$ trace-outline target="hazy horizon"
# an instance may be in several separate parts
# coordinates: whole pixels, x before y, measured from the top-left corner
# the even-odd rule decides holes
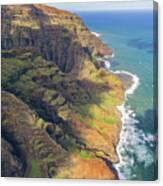
[[[49,6],[53,6],[57,8],[72,11],[105,11],[110,10],[108,11],[119,10],[144,10],[152,9],[153,7],[153,1],[151,0],[144,0],[140,1],[140,0],[135,1],[131,0],[129,1],[113,1],[95,2],[72,2],[58,3],[60,2],[52,3],[48,3]]]

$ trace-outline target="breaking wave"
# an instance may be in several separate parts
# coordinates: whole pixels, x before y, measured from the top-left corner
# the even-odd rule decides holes
[[[99,33],[95,32],[90,32],[97,37],[100,37],[101,35]]]
[[[113,73],[118,74],[126,74],[132,77],[132,84],[125,92],[125,97],[124,101],[122,105],[117,106],[117,108],[121,113],[122,128],[121,131],[118,145],[117,146],[117,151],[119,158],[119,163],[118,163],[114,165],[117,171],[118,171],[119,177],[121,179],[137,179],[137,169],[132,167],[136,167],[137,163],[141,164],[145,167],[147,167],[151,165],[154,161],[154,153],[151,149],[154,145],[155,140],[153,135],[149,133],[145,134],[143,130],[139,129],[137,125],[140,121],[136,119],[136,113],[131,109],[129,105],[127,105],[128,96],[134,94],[135,91],[140,84],[140,80],[138,76],[129,72],[125,71],[113,71],[111,70]],[[110,62],[104,59],[105,64],[106,68],[110,70],[111,66]]]

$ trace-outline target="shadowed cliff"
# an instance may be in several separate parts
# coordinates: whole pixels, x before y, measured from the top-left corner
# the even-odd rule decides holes
[[[97,38],[91,34],[79,17],[71,13],[42,5],[23,5],[21,6],[2,6],[2,89],[6,91],[2,91],[2,136],[7,143],[11,143],[12,148],[19,152],[14,155],[14,151],[10,150],[4,150],[8,155],[3,165],[2,170],[4,176],[10,176],[76,178],[117,179],[117,174],[113,169],[111,163],[119,161],[115,150],[118,142],[121,127],[120,116],[116,108],[122,101],[124,93],[124,88],[120,80],[116,76],[97,65],[96,60],[96,56],[107,56],[111,55],[111,50]],[[11,166],[11,170],[5,173],[6,165],[10,163],[13,157],[20,163],[15,163],[16,167]],[[12,169],[17,170],[21,169],[23,174],[13,173]]]

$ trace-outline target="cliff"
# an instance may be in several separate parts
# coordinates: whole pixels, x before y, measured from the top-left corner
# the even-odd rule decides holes
[[[124,95],[124,88],[122,83],[118,77],[111,73],[100,67],[95,56],[110,56],[113,52],[104,43],[90,32],[79,17],[71,13],[54,8],[42,5],[18,5],[16,6],[2,6],[2,97],[2,159],[4,159],[2,166],[2,176],[9,176],[42,177],[75,178],[118,179],[117,173],[111,164],[118,161],[118,157],[116,153],[116,147],[118,140],[121,127],[120,115],[116,108],[122,102]]]
[[[70,13],[53,8],[41,5],[33,5],[25,6],[3,6],[2,11],[2,25],[2,49],[9,50],[14,48],[20,51],[24,49],[27,50],[32,51],[33,56],[40,55],[47,60],[53,61],[59,66],[61,70],[65,72],[69,72],[76,67],[80,70],[81,66],[81,61],[83,61],[83,58],[92,58],[91,54],[104,55],[111,55],[111,49],[109,49],[96,37],[90,33],[83,23],[80,18]]]

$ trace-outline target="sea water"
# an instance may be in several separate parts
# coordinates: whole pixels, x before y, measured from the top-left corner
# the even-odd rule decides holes
[[[84,21],[84,22],[89,29],[113,50],[114,58],[110,59],[110,64],[108,65],[112,71],[125,71],[131,73],[136,82],[134,80],[134,89],[132,86],[126,93],[125,102],[117,108],[122,112],[122,117],[123,127],[120,136],[120,141],[117,147],[117,151],[121,161],[115,165],[121,179],[152,180],[155,178],[156,168],[157,167],[156,162],[155,150],[156,146],[156,138],[155,140],[156,132],[155,127],[156,123],[154,119],[155,108],[154,105],[154,91],[155,87],[154,76],[154,69],[155,61],[153,61],[153,46],[154,42],[153,37],[153,10],[133,10],[131,11],[127,10],[123,11],[115,10],[103,12],[98,11],[84,12],[76,12]]]

